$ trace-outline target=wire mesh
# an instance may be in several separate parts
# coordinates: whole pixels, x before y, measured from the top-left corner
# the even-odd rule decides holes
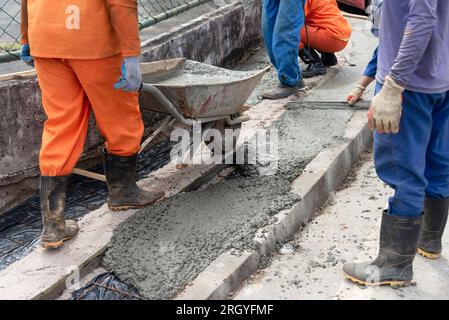
[[[0,0],[0,62],[5,62],[19,59],[20,54],[20,40],[21,0]],[[178,14],[191,8],[212,0],[138,0],[138,12],[140,29],[148,27]]]

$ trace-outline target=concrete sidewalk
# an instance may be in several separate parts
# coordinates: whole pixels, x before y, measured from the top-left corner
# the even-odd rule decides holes
[[[428,260],[420,256],[416,257],[414,266],[416,286],[397,289],[386,287],[362,287],[343,279],[342,265],[347,261],[363,261],[374,258],[377,254],[381,210],[385,207],[387,197],[393,192],[378,179],[375,172],[371,153],[365,153],[341,189],[331,197],[313,221],[297,234],[291,242],[297,248],[293,254],[277,255],[266,268],[262,269],[247,282],[234,299],[381,299],[449,299],[449,233],[445,233],[442,258],[435,261]]]

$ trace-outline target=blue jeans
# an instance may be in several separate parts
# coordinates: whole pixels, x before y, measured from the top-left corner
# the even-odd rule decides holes
[[[277,69],[279,81],[285,85],[292,86],[296,86],[302,78],[298,59],[300,40],[300,31],[304,23],[304,9],[302,5],[302,0],[263,0],[262,23],[262,30],[265,43],[271,63]]]
[[[372,55],[372,57],[365,70],[363,74],[363,75],[367,77],[374,78],[376,77],[377,70],[378,56],[378,48],[377,46]]]
[[[389,212],[393,215],[408,217],[417,216],[422,213],[425,196],[435,199],[449,198],[449,92],[441,94],[424,94],[405,90],[403,94],[403,108],[399,134],[384,134],[374,133],[374,157],[377,174],[383,181],[395,190],[394,196],[389,199]],[[381,85],[377,83],[376,92],[381,89]]]

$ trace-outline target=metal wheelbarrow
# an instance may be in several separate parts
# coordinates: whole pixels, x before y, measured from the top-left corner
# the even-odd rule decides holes
[[[200,122],[204,130],[211,128],[217,129],[224,134],[225,129],[239,129],[242,123],[249,120],[249,117],[241,114],[244,109],[245,103],[269,68],[256,71],[233,71],[198,62],[182,59],[172,59],[142,64],[143,83],[139,97],[141,109],[171,115],[171,120],[191,128],[195,122]],[[142,151],[149,143],[150,136],[143,144]],[[165,126],[165,122],[160,126]]]
[[[181,58],[144,63],[140,63],[143,81],[139,95],[140,109],[169,115],[152,134],[151,133],[141,145],[140,152],[148,148],[156,137],[169,128],[178,125],[188,128],[192,128],[195,122],[201,124],[202,130],[216,129],[224,136],[226,129],[239,130],[233,136],[236,142],[242,123],[251,119],[242,113],[245,109],[245,103],[270,67],[255,71],[234,71],[210,65]],[[74,169],[74,173],[105,181],[104,175],[95,174],[81,169]],[[204,141],[206,145],[210,144],[210,140]],[[227,146],[223,146],[223,150],[229,150]],[[235,143],[231,148],[235,148]]]

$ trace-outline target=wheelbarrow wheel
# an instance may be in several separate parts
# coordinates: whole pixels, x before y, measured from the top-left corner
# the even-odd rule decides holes
[[[235,153],[236,149],[237,141],[239,137],[241,128],[241,123],[233,125],[228,125],[225,119],[221,119],[213,122],[214,123],[207,123],[203,125],[203,129],[205,134],[204,141],[205,145],[213,152],[217,152],[217,143],[214,143],[215,136],[219,133],[221,140],[221,151],[222,155],[229,153]],[[211,137],[206,137],[208,136],[207,131],[209,129],[215,129],[216,131],[211,131]]]

